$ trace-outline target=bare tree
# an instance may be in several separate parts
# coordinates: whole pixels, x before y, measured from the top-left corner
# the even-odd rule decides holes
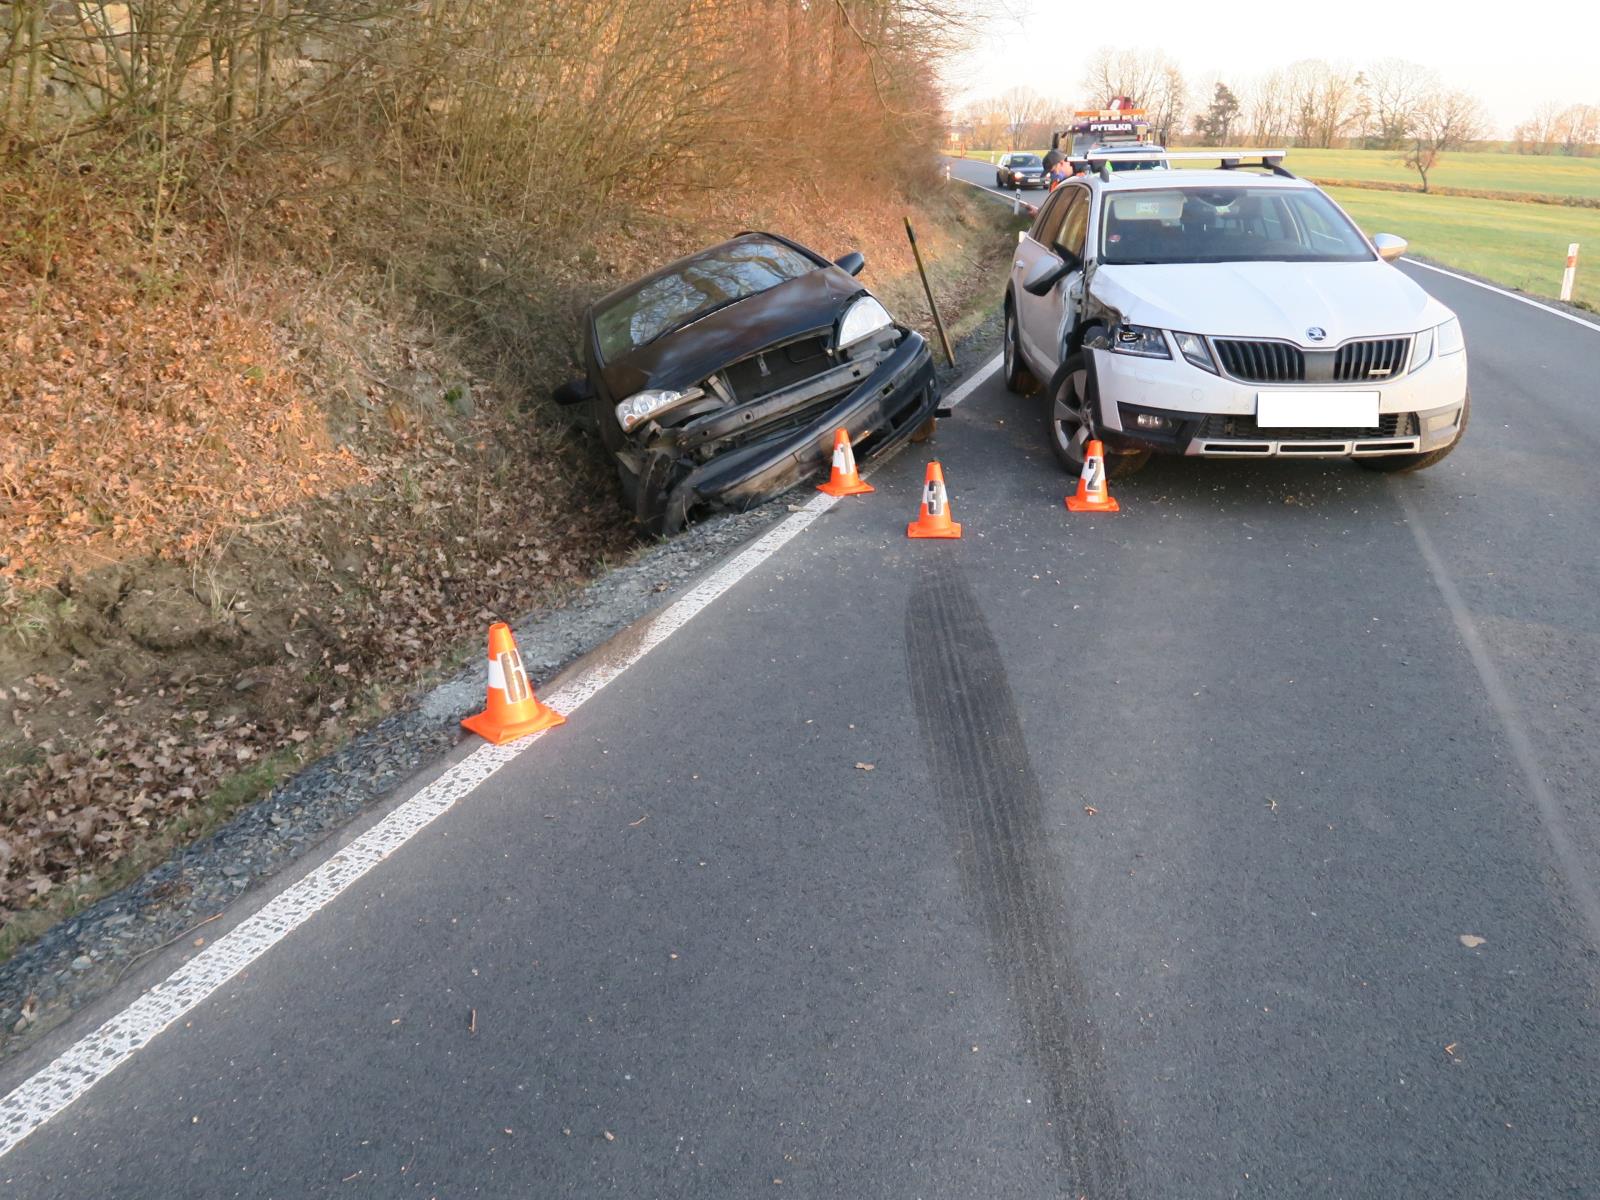
[[[1547,102],[1539,107],[1527,120],[1515,127],[1514,136],[1517,152],[1539,154],[1550,153],[1558,139],[1558,132],[1561,122],[1562,106],[1555,102]]]
[[[1561,111],[1553,130],[1553,140],[1558,141],[1562,152],[1569,155],[1583,156],[1592,152],[1595,144],[1600,138],[1600,107],[1584,104],[1576,104]]]
[[[1259,146],[1277,146],[1288,140],[1292,117],[1290,84],[1284,72],[1274,71],[1253,82],[1243,90],[1242,109],[1244,140]]]
[[[1428,174],[1443,153],[1459,148],[1481,136],[1484,124],[1481,108],[1477,99],[1464,91],[1438,89],[1424,96],[1418,103],[1413,117],[1403,158],[1405,165],[1419,172],[1422,192],[1429,191]]]
[[[1372,148],[1395,150],[1404,146],[1418,106],[1429,93],[1437,90],[1438,84],[1432,73],[1417,64],[1399,58],[1385,58],[1363,71],[1364,133]]]
[[[997,105],[1003,117],[1007,148],[1013,150],[1021,149],[1027,142],[1027,137],[1036,135],[1038,127],[1043,124],[1052,107],[1051,102],[1030,87],[1013,87],[998,97]]]

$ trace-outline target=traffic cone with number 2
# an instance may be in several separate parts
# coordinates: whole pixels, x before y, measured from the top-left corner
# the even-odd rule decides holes
[[[874,491],[874,487],[860,479],[848,431],[842,427],[835,431],[830,480],[817,487],[819,491],[837,497],[870,493]]]
[[[1067,497],[1065,501],[1066,507],[1073,512],[1087,511],[1118,512],[1120,507],[1117,501],[1109,495],[1102,442],[1092,439],[1087,446],[1085,460],[1078,484],[1076,493]]]
[[[951,509],[940,464],[935,460],[927,465],[925,483],[917,520],[907,526],[908,538],[936,538],[957,539],[962,536],[962,526],[951,519]]]
[[[504,622],[495,622],[489,628],[487,701],[485,711],[462,720],[463,726],[497,745],[565,723],[566,717],[538,701],[526,674],[509,628]]]

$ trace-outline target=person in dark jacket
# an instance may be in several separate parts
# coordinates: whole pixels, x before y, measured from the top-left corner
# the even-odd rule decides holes
[[[1059,146],[1060,135],[1056,134],[1052,136],[1052,146],[1043,159],[1044,174],[1047,179],[1050,177],[1055,164],[1065,157]]]

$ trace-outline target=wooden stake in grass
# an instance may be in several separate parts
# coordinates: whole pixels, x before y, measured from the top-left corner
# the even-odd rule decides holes
[[[950,366],[954,367],[956,362],[946,330],[931,290],[913,228],[907,216],[904,221],[907,234],[935,324],[945,354]]]

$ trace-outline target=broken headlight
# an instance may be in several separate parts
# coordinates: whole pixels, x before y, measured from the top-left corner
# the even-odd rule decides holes
[[[624,432],[630,432],[644,421],[652,419],[679,405],[702,397],[704,393],[699,387],[681,391],[670,389],[648,390],[642,391],[617,404],[615,408],[616,417]]]

